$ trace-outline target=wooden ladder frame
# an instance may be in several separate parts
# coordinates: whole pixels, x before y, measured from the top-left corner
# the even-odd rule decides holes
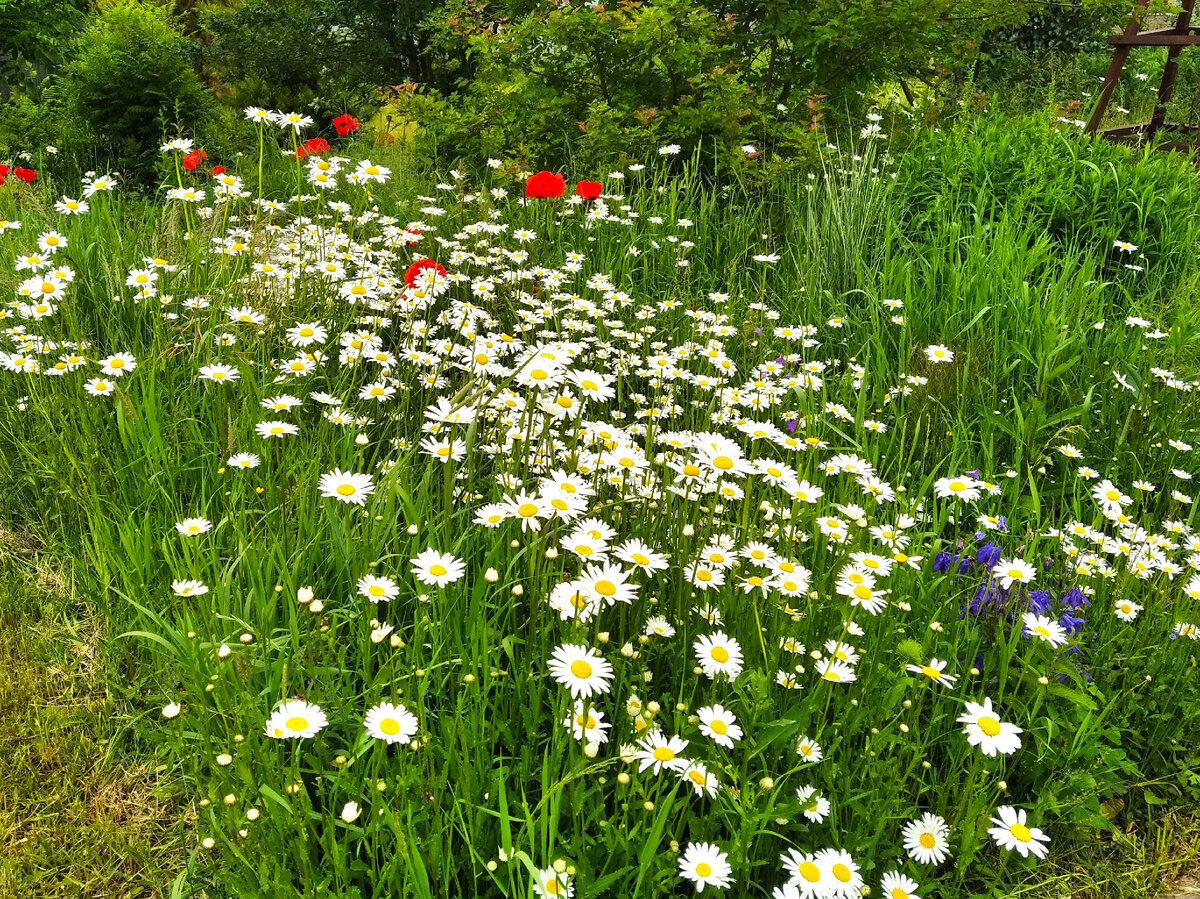
[[[1148,8],[1149,0],[1139,0],[1122,34],[1110,36],[1108,41],[1115,49],[1097,104],[1085,129],[1085,134],[1097,134],[1111,141],[1129,143],[1151,140],[1160,130],[1181,131],[1195,127],[1197,134],[1195,142],[1171,141],[1159,146],[1166,150],[1200,150],[1200,123],[1194,126],[1166,124],[1166,109],[1174,90],[1178,67],[1177,59],[1184,47],[1200,46],[1200,27],[1191,22],[1196,0],[1182,0],[1182,7],[1172,28],[1141,32],[1140,26]],[[1168,53],[1151,120],[1145,123],[1099,129],[1130,52],[1135,47],[1167,47]]]

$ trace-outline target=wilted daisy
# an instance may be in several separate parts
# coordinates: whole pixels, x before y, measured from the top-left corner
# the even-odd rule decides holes
[[[323,711],[317,706],[302,700],[291,700],[283,703],[274,711],[267,721],[264,730],[266,736],[276,739],[312,738],[327,725],[327,718]]]
[[[1009,850],[1016,850],[1023,857],[1027,857],[1031,854],[1038,858],[1044,858],[1048,850],[1049,838],[1038,828],[1028,826],[1025,809],[1019,809],[1009,806],[1003,806],[996,809],[996,815],[990,819],[994,827],[989,828],[988,833],[1000,847]]]
[[[727,854],[719,849],[716,845],[708,843],[689,843],[684,849],[678,861],[681,877],[694,883],[697,893],[702,893],[707,885],[724,890],[733,884],[732,869],[728,862]]]
[[[391,744],[397,743],[407,745],[417,733],[419,729],[419,721],[405,706],[382,702],[367,711],[364,721],[364,726],[368,734],[373,738]]]
[[[370,475],[361,473],[344,472],[336,467],[332,472],[322,474],[318,483],[318,489],[322,497],[332,498],[342,502],[364,506],[368,496],[374,492],[375,488]]]

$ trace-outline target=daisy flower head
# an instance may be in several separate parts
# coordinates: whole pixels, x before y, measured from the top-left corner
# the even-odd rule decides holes
[[[699,729],[703,735],[724,748],[732,748],[735,742],[741,739],[743,735],[742,728],[736,724],[736,717],[729,711],[719,704],[699,708],[696,712],[699,722]]]
[[[1004,589],[1011,589],[1014,583],[1027,584],[1032,582],[1035,578],[1035,567],[1021,559],[1006,559],[1002,558],[992,567],[991,572],[995,576],[1000,587]]]
[[[322,497],[332,498],[345,503],[350,503],[360,506],[365,506],[366,498],[374,492],[375,487],[369,474],[348,472],[336,468],[331,472],[322,474],[317,485]]]
[[[574,895],[574,884],[570,882],[568,875],[564,872],[559,874],[552,866],[538,871],[534,885],[535,891],[540,899],[571,899]]]
[[[789,849],[779,856],[784,872],[789,878],[784,889],[777,891],[775,895],[781,899],[819,899],[831,895],[832,883],[832,874],[820,865],[817,855],[813,853],[804,853],[794,849]]]
[[[1067,631],[1057,622],[1048,616],[1027,612],[1022,615],[1022,623],[1027,633],[1054,647],[1064,646],[1068,641]]]
[[[312,738],[328,724],[326,714],[317,706],[302,700],[290,700],[281,704],[268,719],[265,726],[265,735],[274,739],[289,739]]]
[[[826,895],[835,899],[856,899],[860,896],[864,883],[859,867],[850,855],[843,850],[826,849],[816,853],[816,863],[831,874],[830,889]]]
[[[1127,622],[1131,622],[1135,620],[1143,607],[1138,604],[1126,599],[1117,599],[1114,605],[1115,609],[1115,613],[1120,620]]]
[[[575,644],[564,644],[555,648],[548,662],[548,668],[551,675],[558,684],[567,688],[573,697],[588,697],[609,692],[613,675],[613,666],[593,648]]]
[[[798,741],[796,751],[805,762],[815,763],[820,761],[823,757],[821,746],[817,742],[810,739],[806,736],[801,736]]]
[[[195,517],[183,519],[175,525],[177,531],[180,535],[187,536],[196,536],[211,531],[213,526],[209,520],[201,517]]]
[[[680,755],[687,749],[688,741],[677,735],[668,737],[660,730],[656,728],[650,732],[638,742],[634,757],[639,763],[639,772],[650,770],[656,775],[661,773],[664,768],[670,771],[678,772],[687,767],[688,761]]]
[[[134,370],[137,366],[135,357],[128,353],[121,352],[113,354],[99,361],[103,373],[110,377],[119,377]]]
[[[1040,828],[1028,826],[1026,810],[1003,805],[996,810],[996,815],[990,819],[994,827],[989,828],[988,833],[1002,849],[1018,851],[1022,857],[1027,857],[1031,854],[1038,858],[1046,857],[1049,839]]]
[[[611,728],[611,723],[605,721],[603,713],[587,700],[576,699],[571,712],[563,721],[563,725],[571,730],[574,738],[589,743],[606,743],[609,738],[608,732]]]
[[[172,583],[172,590],[175,596],[181,597],[196,596],[202,595],[208,593],[208,587],[202,581],[196,580],[174,580]]]
[[[393,578],[371,575],[366,575],[359,578],[356,585],[359,595],[373,602],[386,602],[399,596],[399,586]]]
[[[944,345],[929,345],[924,351],[926,358],[933,363],[948,363],[953,361],[954,357],[954,352]]]
[[[978,746],[985,755],[992,756],[999,754],[1009,755],[1017,751],[1021,745],[1019,734],[1023,732],[1021,728],[1014,724],[1000,721],[992,707],[990,698],[985,697],[982,705],[967,700],[965,713],[956,720],[964,725],[964,732],[971,746]]]
[[[908,664],[905,669],[912,673],[923,675],[931,681],[950,687],[956,682],[958,677],[944,673],[947,663],[934,657],[925,665]]]
[[[920,888],[916,881],[896,871],[890,871],[883,874],[881,880],[881,890],[885,899],[920,899],[916,891]]]
[[[707,885],[720,889],[726,889],[733,884],[732,871],[727,854],[714,844],[706,843],[689,843],[682,852],[678,862],[681,878],[691,881],[695,886],[697,893],[702,893]]]
[[[927,812],[919,818],[908,822],[902,830],[902,838],[904,849],[912,859],[922,864],[940,864],[950,857],[949,844],[949,827],[943,818],[935,814]]]
[[[253,469],[257,467],[261,464],[261,460],[258,455],[251,453],[239,453],[233,455],[228,458],[226,463],[228,467],[239,469]]]
[[[389,744],[400,744],[407,745],[417,733],[419,729],[418,719],[405,706],[382,702],[368,710],[364,719],[364,726],[369,736],[377,740],[381,740]]]
[[[465,573],[465,563],[451,554],[438,552],[432,548],[428,548],[410,561],[412,573],[420,583],[430,586],[444,587],[462,578]]]
[[[803,816],[812,823],[822,823],[831,812],[831,804],[828,799],[818,793],[817,788],[810,786],[805,786],[797,789],[797,798],[800,803]]]
[[[710,680],[721,674],[728,676],[731,680],[736,679],[743,669],[743,654],[737,641],[720,631],[710,635],[702,636],[694,642],[693,647],[696,653],[699,665]]]

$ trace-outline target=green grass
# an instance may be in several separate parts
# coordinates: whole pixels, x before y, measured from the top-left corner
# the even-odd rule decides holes
[[[11,899],[22,897],[112,897],[148,899],[168,895],[170,882],[181,863],[182,814],[171,787],[155,769],[153,750],[133,737],[126,725],[127,706],[111,694],[101,646],[108,638],[108,625],[75,592],[71,577],[32,537],[0,528],[0,702],[4,731],[0,741],[0,896]]]
[[[98,192],[83,216],[55,214],[53,200],[80,185],[5,186],[0,214],[23,225],[0,236],[2,253],[16,258],[52,227],[69,242],[56,258],[76,273],[54,316],[12,320],[5,363],[78,351],[88,364],[64,375],[0,372],[0,477],[13,512],[47,528],[103,626],[95,642],[119,727],[104,757],[133,745],[183,794],[187,851],[162,877],[181,896],[526,898],[556,860],[568,867],[577,895],[680,896],[679,850],[712,841],[728,855],[735,896],[769,896],[782,883],[781,852],[848,851],[874,890],[893,868],[917,879],[927,899],[1005,895],[1047,872],[987,836],[1000,806],[1023,808],[1062,859],[1069,848],[1103,858],[1114,831],[1137,830],[1200,798],[1198,643],[1174,631],[1198,618],[1190,580],[1199,564],[1191,452],[1169,442],[1200,444],[1195,247],[1200,236],[1195,175],[1178,163],[1083,145],[1039,126],[984,123],[925,138],[904,158],[829,156],[826,171],[757,188],[709,184],[688,165],[662,158],[608,186],[613,217],[588,227],[559,200],[520,205],[514,168],[430,172],[398,146],[372,158],[394,169],[387,185],[335,187],[341,212],[304,198],[298,211],[268,218],[250,199],[306,191],[302,169],[268,156],[261,187],[256,158],[233,163],[250,196],[207,216],[162,198]],[[670,557],[664,571],[595,575],[595,597],[626,579],[638,595],[585,619],[551,607],[594,571],[579,543],[608,528]],[[584,645],[613,665],[611,682],[589,700],[612,726],[610,741],[592,748],[569,732],[570,697],[546,671],[554,652]],[[640,770],[620,750],[658,728],[681,737],[724,788],[701,797],[687,779]],[[990,535],[1005,558],[1026,560],[1036,577],[967,614],[987,573],[980,561],[960,576],[939,557],[986,555]],[[1023,635],[1019,616],[1050,590],[1055,618],[1070,610],[1076,585],[1093,591],[1069,650]],[[1021,733],[1017,752],[987,757],[967,743],[957,716],[986,697]],[[908,859],[899,832],[923,812],[946,819],[952,858],[937,866]],[[494,530],[475,521],[482,508],[525,490],[566,505],[565,517],[528,530],[517,499]],[[698,675],[696,640],[718,630],[735,641],[746,669],[733,678]],[[400,281],[418,251],[467,276],[429,301]],[[415,741],[388,745],[363,727],[365,713],[388,701],[415,716]],[[335,469],[370,475],[374,490],[361,507],[319,495],[320,478]],[[290,326],[319,320],[329,327],[309,374],[293,377]],[[420,445],[440,399],[476,420],[436,425],[462,443],[451,462]],[[878,555],[877,610],[849,602],[852,551]],[[412,561],[430,548],[462,560],[463,576],[437,588],[413,576]],[[744,737],[726,748],[699,729],[697,710],[718,703],[735,713]],[[272,714],[286,700],[316,704],[283,717],[327,723],[308,738],[277,740]],[[971,503],[934,495],[934,482],[973,471],[992,486]],[[1139,533],[1106,516],[1091,494],[1100,477],[1112,478]],[[147,255],[164,257],[154,296],[137,297],[125,281]],[[819,676],[837,640],[854,644],[853,683]],[[529,375],[553,355],[581,381],[570,394]],[[796,790],[811,785],[833,805],[824,823],[808,822]],[[880,504],[849,471],[825,471],[834,457],[877,471]],[[593,379],[611,380],[613,398],[589,400],[578,420],[564,417]],[[376,604],[361,595],[364,575],[393,578],[395,596]],[[753,550],[761,542],[786,562],[758,586]],[[938,685],[906,668],[937,657],[958,682]],[[117,351],[136,357],[136,370],[101,377],[98,361]],[[375,303],[348,303],[344,291],[359,276],[382,291]],[[1112,844],[1147,884],[1146,855],[1123,838]],[[255,426],[274,419],[297,423],[295,436],[265,439]],[[421,228],[415,251],[374,213]],[[256,261],[287,268],[309,262],[284,283],[253,270]],[[665,380],[656,358],[671,351],[690,377]],[[578,477],[574,494],[542,482],[559,466]],[[975,537],[978,515],[1004,516],[1008,529]],[[870,530],[907,519],[903,548]],[[349,422],[332,422],[317,394],[339,396]],[[199,370],[220,361],[240,378],[206,383]],[[357,357],[355,339],[392,354],[381,364]],[[292,411],[262,407],[282,392],[307,399]],[[346,280],[324,280],[315,264],[342,260]],[[824,747],[820,764],[797,753],[803,735]],[[669,619],[674,638],[645,633],[652,615]],[[728,361],[737,394],[710,389]],[[763,441],[737,427],[741,419],[775,427]],[[1117,618],[1118,600],[1145,606],[1134,623]],[[176,529],[189,517],[213,524],[195,537]],[[83,382],[96,376],[117,389],[89,397]],[[1143,578],[1134,564],[1172,542]],[[816,506],[802,498],[801,479],[825,491]],[[255,452],[262,464],[240,471],[229,458]],[[955,353],[947,365],[926,356],[939,343]],[[245,305],[262,317],[245,323],[227,310]],[[542,349],[507,352],[515,335]],[[789,339],[810,324],[817,343]],[[713,430],[732,441],[709,453]],[[26,278],[5,270],[0,288]]]

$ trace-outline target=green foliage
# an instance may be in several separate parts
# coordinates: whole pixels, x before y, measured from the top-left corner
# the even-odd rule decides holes
[[[79,38],[76,53],[61,75],[62,88],[71,114],[90,129],[94,159],[143,180],[152,174],[162,136],[182,132],[196,136],[200,142],[217,134],[214,103],[191,62],[191,45],[178,33],[165,11],[153,5],[121,0],[99,12]]]
[[[421,23],[436,5],[436,0],[250,0],[230,8],[207,9],[201,19],[206,40],[199,48],[207,71],[220,80],[237,106],[252,104],[271,108],[300,109],[325,117],[367,104],[378,86],[405,80],[419,80],[430,87],[445,86],[435,54],[429,52],[428,36]]]
[[[442,119],[431,124],[431,137],[447,152],[469,156],[513,154],[545,164],[558,164],[573,156],[581,167],[600,166],[606,160],[632,160],[646,157],[661,144],[678,141],[724,152],[761,133],[762,116],[728,57],[729,26],[713,13],[686,0],[665,0],[652,4],[621,4],[611,9],[589,5],[540,8],[496,31],[488,28],[487,8],[471,3],[458,4],[447,17],[445,41],[459,35],[466,42],[474,64],[473,74]]]
[[[52,228],[75,275],[56,313],[7,332],[5,366],[32,353],[46,371],[72,343],[85,347],[85,367],[52,377],[26,370],[0,371],[0,484],[77,551],[79,577],[108,618],[147,732],[194,803],[195,866],[181,875],[179,888],[240,897],[529,897],[529,870],[566,860],[578,895],[679,896],[673,841],[714,840],[731,855],[739,895],[766,894],[783,879],[776,862],[784,849],[846,848],[872,885],[893,865],[917,878],[930,899],[1007,894],[1033,867],[988,841],[988,815],[1009,802],[1027,810],[1061,859],[1197,795],[1195,733],[1200,724],[1197,641],[1169,635],[1197,606],[1163,570],[1141,578],[1128,555],[1103,553],[1113,576],[1080,572],[1094,542],[1049,535],[1079,521],[1121,538],[1059,446],[1072,441],[1104,478],[1156,483],[1127,507],[1146,533],[1173,533],[1169,558],[1186,566],[1197,512],[1171,492],[1195,457],[1166,443],[1200,434],[1196,393],[1159,382],[1151,367],[1170,367],[1191,381],[1200,326],[1193,259],[1170,257],[1171,243],[1196,244],[1200,223],[1159,211],[1193,176],[1180,159],[1072,155],[1082,144],[1034,125],[1013,135],[982,122],[921,140],[898,162],[879,149],[828,155],[820,175],[715,185],[678,160],[661,158],[604,186],[612,216],[590,219],[566,201],[516,202],[521,186],[508,167],[425,172],[400,146],[370,150],[383,183],[337,180],[314,202],[304,169],[269,151],[229,163],[250,189],[205,216],[181,202],[97,191],[83,216],[51,214],[52,186],[5,185],[0,214],[24,224],[0,237],[15,256]],[[530,530],[511,518],[488,530],[475,521],[482,502],[540,486],[539,460],[554,458],[596,491],[581,513],[670,556],[663,572],[629,575],[642,591],[584,624],[546,607],[558,585],[588,577],[561,521]],[[938,571],[936,556],[970,550],[978,514],[1004,514],[1008,529],[988,537],[1031,563],[1058,605],[1071,585],[1092,589],[1076,652],[1021,635],[1028,588],[1014,587],[1005,604],[964,615],[987,573]],[[739,477],[740,499],[648,488],[603,462],[612,444],[671,482],[692,450],[679,435],[719,429],[763,464],[774,458],[825,491],[819,506],[787,502],[765,476]],[[612,724],[611,740],[590,753],[562,725],[570,699],[545,671],[550,652],[565,642],[595,646],[614,665],[612,688],[593,699]],[[549,357],[566,340],[582,348],[569,364],[610,371],[619,394],[557,424],[546,419],[561,405],[514,379],[524,352]],[[749,583],[750,555],[705,594],[686,568],[725,544],[760,540],[811,572],[810,588],[789,599]],[[689,783],[621,762],[618,746],[638,740],[640,723],[680,735],[727,789],[695,796]],[[955,717],[985,695],[1022,731],[1017,755],[989,757],[968,746]],[[696,675],[694,638],[713,629],[694,612],[702,602],[722,611],[721,630],[739,641],[746,671],[732,681]],[[460,275],[413,309],[414,292],[349,303],[354,286],[396,285],[416,253],[427,251]],[[904,821],[929,810],[949,821],[953,859],[937,867],[904,860],[897,834]],[[894,558],[879,615],[850,605],[837,586],[863,549]],[[262,727],[275,703],[298,695],[322,707],[329,724],[314,738],[278,743]],[[363,731],[363,712],[382,700],[402,703],[419,717],[419,746],[384,745]],[[710,745],[691,716],[715,700],[736,712],[744,737],[729,751]],[[463,559],[465,576],[439,589],[417,583],[408,562],[429,546]],[[373,475],[362,509],[319,496],[318,478],[335,467]],[[977,468],[995,484],[972,505],[930,496],[935,477]],[[880,505],[827,463],[850,453],[900,491]],[[861,656],[853,683],[826,682],[811,652],[843,639]],[[137,357],[107,396],[83,393],[104,355],[120,350]],[[725,418],[804,422],[792,438],[752,441]],[[126,278],[146,255],[161,256],[151,302],[139,302]],[[1074,211],[1100,184],[1153,213],[1129,219],[1118,204]],[[833,803],[825,823],[804,821],[795,790],[810,783]],[[700,391],[717,347],[739,371],[723,392]],[[1145,243],[1147,274],[1132,273],[1110,248],[1116,236]],[[487,404],[473,422],[429,422],[436,396],[465,409]],[[376,604],[359,595],[358,577],[394,577],[395,596]],[[906,544],[886,548],[867,530],[903,516]],[[782,387],[777,406],[754,408],[750,378]],[[515,335],[524,343],[489,373],[473,367]],[[825,761],[808,765],[794,751],[801,732],[822,743]],[[420,440],[461,439],[462,457],[444,462]],[[329,332],[304,349],[288,329],[319,320]],[[287,439],[261,438],[255,426],[277,418],[297,425]],[[214,528],[181,538],[174,523],[203,514]],[[669,381],[648,363],[660,356],[694,375]],[[939,342],[955,350],[953,364],[929,363],[922,349]],[[836,544],[820,531],[831,515],[854,520]],[[414,249],[394,226],[421,218],[425,237]],[[956,682],[907,671],[934,656]],[[806,363],[786,387],[777,358],[788,353]],[[241,377],[206,381],[200,367],[221,361]],[[645,633],[650,615],[670,619],[674,639]],[[1115,617],[1118,598],[1145,606],[1135,622]],[[1122,323],[1130,313],[1154,320],[1166,336]],[[258,165],[276,209],[256,204]],[[318,272],[333,258],[347,269],[343,284]],[[228,459],[253,450],[259,464],[242,470]],[[813,343],[794,339],[799,324],[814,325]],[[400,386],[382,403],[367,387]],[[802,690],[775,681],[793,671]]]
[[[1043,120],[1014,120],[987,116],[950,131],[931,130],[923,133],[903,158],[898,176],[903,194],[909,199],[915,229],[931,229],[949,221],[1005,219],[1046,235],[1062,250],[1081,249],[1105,261],[1105,275],[1122,280],[1121,266],[1112,252],[1113,240],[1126,240],[1139,246],[1141,255],[1123,262],[1147,264],[1145,276],[1129,283],[1133,291],[1174,290],[1194,268],[1194,250],[1190,242],[1200,222],[1200,185],[1193,170],[1179,160],[1150,149],[1136,150],[1057,131]]]

